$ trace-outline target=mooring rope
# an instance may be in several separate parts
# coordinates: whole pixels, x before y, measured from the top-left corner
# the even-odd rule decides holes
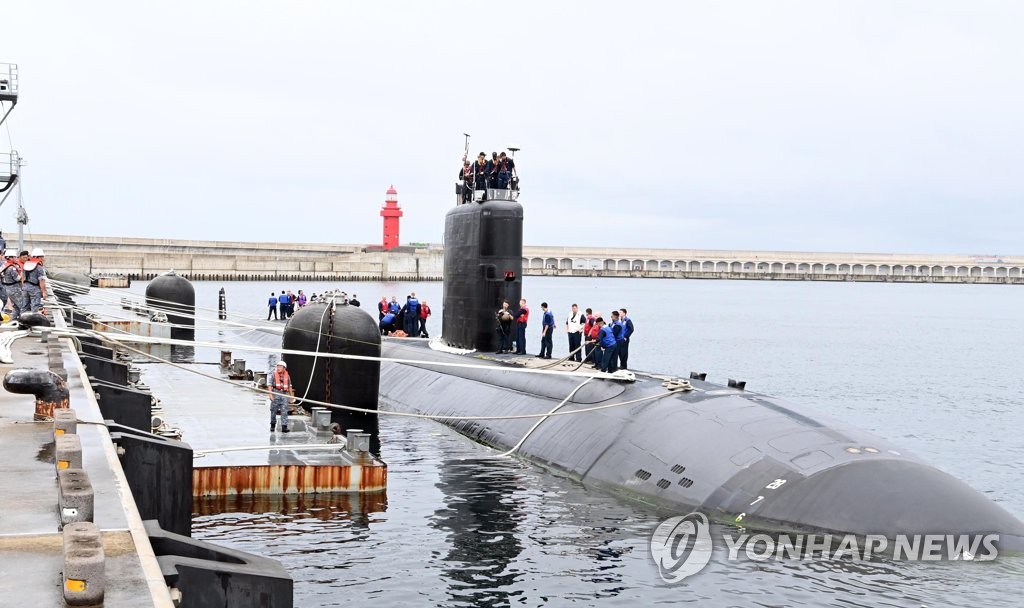
[[[325,402],[306,398],[300,401],[303,403],[352,412],[444,421],[504,420],[527,419],[545,419],[557,416],[574,415],[627,406],[663,398],[672,395],[675,391],[667,390],[631,400],[571,410],[557,411],[550,411],[546,413],[488,416],[439,415],[371,409]],[[207,379],[262,394],[267,390],[239,384],[234,381],[205,373],[127,345],[117,340],[108,340],[109,336],[97,331],[80,330],[78,335],[87,335],[106,342],[112,342],[129,351],[150,359]]]

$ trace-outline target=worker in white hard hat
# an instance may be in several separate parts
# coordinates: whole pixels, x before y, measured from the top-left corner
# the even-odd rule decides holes
[[[26,304],[29,310],[33,312],[43,312],[43,301],[47,296],[47,287],[45,265],[45,254],[41,248],[36,248],[31,251],[29,259],[24,264],[23,281]]]
[[[22,268],[15,250],[5,250],[4,255],[4,261],[0,269],[0,296],[2,304],[5,309],[9,306],[10,310],[9,314],[11,319],[15,321],[19,318],[24,309],[24,294],[22,280]]]
[[[287,364],[282,360],[276,363],[275,369],[268,379],[267,385],[270,393],[270,407],[271,419],[270,428],[271,432],[275,431],[278,414],[280,416],[283,434],[289,432],[288,423],[288,406],[294,395],[294,390],[287,369]]]

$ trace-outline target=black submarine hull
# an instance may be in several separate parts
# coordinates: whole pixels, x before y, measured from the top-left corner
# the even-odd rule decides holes
[[[1024,549],[1024,524],[977,491],[876,436],[765,395],[693,380],[693,390],[672,392],[661,377],[637,373],[635,382],[593,378],[578,374],[545,375],[511,372],[505,363],[487,357],[458,355],[415,341],[395,339],[382,343],[383,358],[422,361],[417,363],[384,362],[380,371],[382,404],[398,410],[453,417],[444,423],[470,438],[505,452],[516,446],[516,455],[593,486],[605,488],[660,508],[696,509],[740,525],[870,535],[1000,535],[999,548]],[[464,351],[493,352],[496,339],[494,316],[503,298],[521,293],[523,209],[515,200],[458,205],[446,215],[443,345]],[[619,406],[544,419],[534,430],[537,418],[472,420],[465,417],[535,415],[550,412],[566,399],[559,412],[625,403]],[[429,363],[480,363],[485,369],[433,365]]]
[[[461,420],[457,417],[534,415],[550,412],[587,378],[580,375],[535,375],[508,371],[507,363],[431,350],[426,344],[393,339],[382,344],[382,357],[421,360],[423,364],[383,363],[381,370],[381,402],[386,408],[454,418],[443,423],[478,442],[506,452],[525,438],[516,455],[585,483],[664,509],[700,509],[720,520],[758,527],[895,537],[915,534],[974,535],[999,534],[999,550],[1024,550],[1024,523],[973,488],[876,436],[765,395],[693,380],[694,391],[670,393],[661,377],[639,373],[635,383],[597,378],[580,387],[558,412],[646,399],[638,403],[576,414],[549,417],[530,433],[537,419]],[[475,369],[433,365],[427,362],[480,364],[494,369]]]

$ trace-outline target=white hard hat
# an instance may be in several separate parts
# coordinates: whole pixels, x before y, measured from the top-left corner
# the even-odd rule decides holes
[[[278,366],[281,366],[287,369],[287,364],[283,361],[279,361],[275,364]]]
[[[43,257],[45,256],[44,252],[42,248],[34,248],[31,252],[31,256],[36,257]]]

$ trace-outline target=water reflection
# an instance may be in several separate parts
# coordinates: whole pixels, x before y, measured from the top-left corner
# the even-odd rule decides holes
[[[193,518],[221,516],[230,513],[265,514],[291,516],[296,518],[315,519],[324,522],[339,520],[349,522],[352,527],[367,529],[374,514],[386,512],[387,508],[387,494],[383,491],[370,493],[351,493],[304,495],[242,495],[196,498],[193,502]]]
[[[523,490],[518,478],[521,472],[515,463],[491,459],[447,460],[443,465],[437,487],[444,495],[445,506],[436,510],[430,524],[433,528],[448,531],[448,552],[444,559],[443,575],[449,579],[447,594],[456,605],[488,606],[510,606],[519,573],[508,566],[523,550],[518,528],[525,516],[515,493]]]
[[[190,345],[170,345],[170,360],[175,363],[191,363],[195,362],[195,347]]]

